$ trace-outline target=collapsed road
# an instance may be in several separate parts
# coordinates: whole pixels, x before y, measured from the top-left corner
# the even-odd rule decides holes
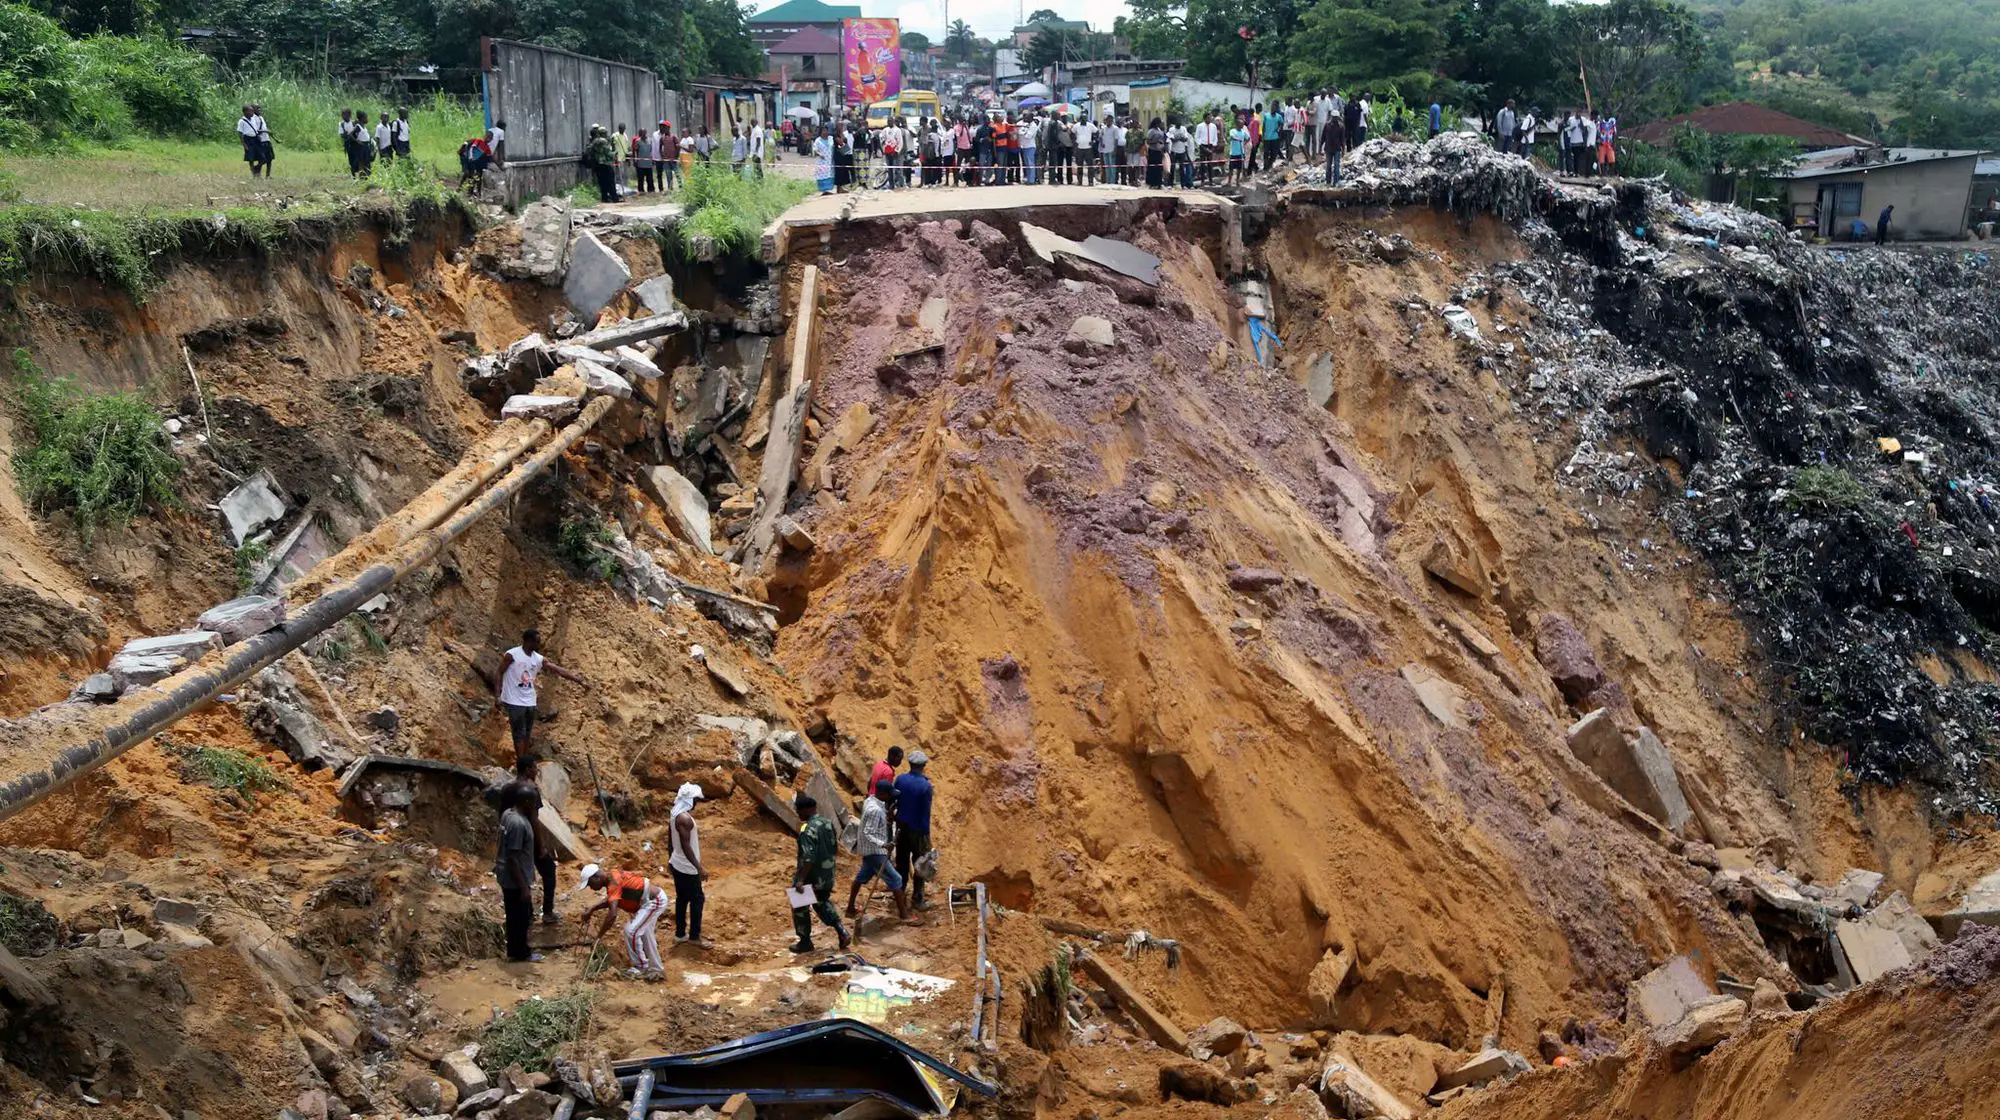
[[[583,229],[560,199],[480,232],[440,228],[396,255],[375,240],[284,263],[280,281],[221,294],[228,262],[183,263],[141,332],[181,339],[215,403],[190,398],[162,436],[185,465],[187,505],[65,552],[61,520],[9,515],[15,629],[42,637],[10,664],[0,740],[0,1091],[34,1115],[557,1116],[1118,1112],[1374,1117],[1627,1115],[1634,1100],[1700,1116],[1955,1115],[1999,1078],[2000,850],[1992,839],[1991,511],[1996,320],[1989,261],[1954,245],[1865,254],[1798,245],[1771,221],[1634,182],[1566,184],[1459,136],[1420,145],[1370,141],[1331,188],[1304,174],[1251,196],[991,188],[813,202],[773,224],[762,263],[670,260],[653,223],[606,208]],[[899,922],[882,890],[859,908],[851,950],[788,953],[801,800],[848,820],[889,747],[927,754],[939,878],[931,910]],[[528,627],[593,687],[544,686],[535,725],[540,820],[565,884],[532,964],[503,961],[491,863],[513,754],[490,678]],[[659,984],[626,978],[618,939],[594,940],[568,890],[587,863],[670,883],[677,795],[693,784],[706,873],[703,939],[675,941]],[[17,294],[22,345],[53,365],[73,353],[72,323],[48,291]],[[112,321],[93,342],[117,366],[162,349]]]

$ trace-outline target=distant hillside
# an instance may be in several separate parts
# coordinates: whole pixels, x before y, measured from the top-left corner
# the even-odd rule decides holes
[[[1689,0],[1720,51],[1732,61],[1747,93],[1788,112],[1860,134],[1876,132],[1889,142],[1977,147],[2000,142],[2000,0]]]

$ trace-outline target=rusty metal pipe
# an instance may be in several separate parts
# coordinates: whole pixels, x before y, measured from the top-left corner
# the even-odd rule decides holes
[[[84,740],[60,749],[45,767],[8,777],[0,787],[0,821],[9,818],[158,733],[329,628],[406,575],[431,561],[444,546],[546,469],[610,410],[612,399],[603,396],[587,403],[579,417],[532,456],[518,462],[508,474],[441,522],[413,536],[385,558],[329,588],[281,626],[223,651],[219,662],[212,656],[155,685],[132,693],[89,722],[97,731],[78,731]]]

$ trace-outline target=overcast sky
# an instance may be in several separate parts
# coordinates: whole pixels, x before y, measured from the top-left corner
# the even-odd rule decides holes
[[[1109,31],[1116,17],[1127,12],[1122,0],[948,0],[861,0],[863,14],[871,16],[893,16],[899,19],[902,30],[922,32],[941,44],[949,10],[951,20],[963,20],[980,36],[994,39],[1007,34],[1028,13],[1044,8],[1054,9],[1065,18],[1087,20],[1096,30]],[[767,0],[758,7],[771,7],[778,0]]]

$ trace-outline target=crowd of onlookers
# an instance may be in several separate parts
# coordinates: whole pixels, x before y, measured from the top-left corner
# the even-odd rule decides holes
[[[1325,89],[1309,97],[1279,98],[1246,106],[1217,107],[1190,116],[1167,114],[1148,118],[1107,112],[1098,120],[1071,106],[1035,106],[1020,110],[964,108],[942,119],[927,118],[918,123],[893,116],[884,128],[866,128],[845,112],[824,129],[798,128],[795,142],[815,155],[815,176],[822,191],[834,192],[872,184],[894,189],[907,186],[1112,183],[1181,188],[1241,181],[1246,175],[1284,163],[1324,158],[1337,167],[1339,154],[1364,141],[1375,122],[1371,95],[1362,92],[1350,100]],[[1428,119],[1431,136],[1442,128],[1442,107],[1433,103]],[[1399,108],[1390,128],[1399,133],[1409,129],[1406,111]]]
[[[1578,108],[1565,109],[1549,120],[1541,118],[1539,106],[1518,110],[1514,99],[1508,99],[1495,115],[1493,135],[1499,150],[1528,156],[1541,135],[1553,132],[1556,140],[1557,170],[1562,174],[1581,176],[1613,174],[1616,169],[1618,122],[1615,116]]]

